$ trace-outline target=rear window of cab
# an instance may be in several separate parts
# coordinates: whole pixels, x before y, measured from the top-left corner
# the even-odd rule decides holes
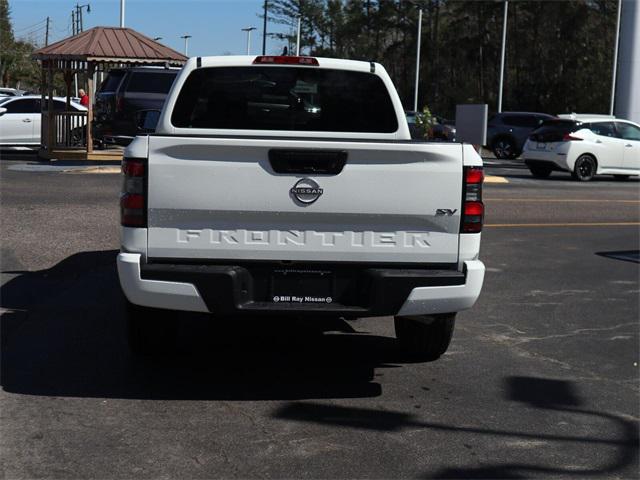
[[[185,81],[176,101],[171,118],[172,125],[178,128],[346,132],[395,133],[398,128],[396,113],[387,88],[380,77],[372,73],[304,67],[255,66],[251,67],[211,67],[194,70]]]

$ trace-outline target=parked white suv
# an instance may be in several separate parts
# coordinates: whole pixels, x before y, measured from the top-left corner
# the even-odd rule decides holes
[[[385,69],[377,63],[308,57],[230,56],[191,58],[174,82],[154,134],[137,137],[126,149],[123,164],[124,181],[121,199],[122,246],[117,262],[121,286],[128,300],[130,343],[134,349],[151,352],[172,336],[180,316],[175,310],[206,312],[231,320],[243,315],[324,317],[352,318],[393,315],[398,338],[408,353],[424,359],[437,359],[449,346],[457,311],[472,307],[480,293],[485,268],[478,258],[483,217],[481,159],[470,145],[412,142],[400,99]]]
[[[575,179],[582,181],[589,181],[597,174],[612,174],[618,179],[625,179],[632,175],[640,175],[640,125],[628,121],[605,116],[571,114],[573,115],[560,115],[558,120],[547,120],[530,135],[523,149],[523,159],[533,175],[537,177],[547,177],[555,170],[571,172]]]
[[[0,145],[18,145],[39,146],[41,142],[41,96],[31,95],[27,96],[0,97]],[[66,97],[53,97],[53,103],[54,111],[60,112],[67,110]],[[80,112],[87,111],[86,107],[72,101],[70,105],[70,110]],[[81,125],[85,125],[86,121],[83,117]],[[79,131],[78,136],[83,135]]]

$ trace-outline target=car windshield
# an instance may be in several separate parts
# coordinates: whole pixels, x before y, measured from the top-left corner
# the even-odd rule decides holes
[[[557,142],[561,141],[565,135],[576,131],[584,127],[583,123],[573,120],[562,120],[555,119],[544,121],[541,126],[533,131],[529,137],[531,140],[541,142]]]
[[[557,120],[547,120],[543,122],[541,126],[534,131],[536,133],[543,133],[549,131],[559,132],[566,133],[570,133],[577,130],[583,123],[572,120]]]
[[[117,88],[121,80],[124,75],[124,71],[117,70],[115,71],[111,71],[100,87],[100,92],[114,92]]]
[[[344,132],[375,132],[394,133],[398,128],[397,117],[387,89],[381,78],[373,74],[362,72],[301,67],[222,67],[198,69],[191,73],[181,90],[172,115],[172,122],[175,127],[191,128]]]
[[[126,92],[154,93],[167,94],[171,88],[177,74],[177,71],[171,71],[167,72],[133,72],[126,87]]]
[[[4,96],[0,97],[0,104],[4,103],[9,100],[13,98],[14,97],[8,96]]]

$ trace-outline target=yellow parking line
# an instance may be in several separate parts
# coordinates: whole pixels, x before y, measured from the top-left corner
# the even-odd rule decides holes
[[[484,182],[487,183],[500,183],[504,184],[505,183],[509,183],[509,181],[504,177],[488,175],[484,177]]]
[[[70,174],[116,174],[121,173],[121,166],[93,166],[95,167],[79,168],[64,170],[63,173]]]
[[[567,199],[545,198],[490,198],[485,197],[484,201],[499,201],[520,202],[563,203],[567,202],[582,203],[640,203],[640,200],[618,199]]]
[[[594,226],[640,226],[640,222],[580,222],[578,223],[531,223],[509,224],[485,224],[484,227],[571,227]]]

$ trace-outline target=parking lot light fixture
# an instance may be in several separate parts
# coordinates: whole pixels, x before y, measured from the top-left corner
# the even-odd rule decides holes
[[[300,13],[297,17],[297,25],[296,46],[296,56],[300,56],[300,51],[301,31],[301,16]]]
[[[416,65],[415,80],[414,102],[413,109],[414,111],[418,111],[418,101],[419,79],[420,58],[421,42],[421,33],[422,19],[423,11],[422,6],[419,6],[417,41]]]
[[[250,55],[251,34],[252,31],[257,29],[255,28],[257,27],[245,27],[247,28],[242,28],[241,31],[247,32],[247,42],[246,55]]]
[[[188,40],[193,37],[192,36],[187,34],[180,37],[180,38],[184,39],[184,55],[188,57]]]
[[[504,4],[503,21],[502,41],[501,50],[501,55],[500,74],[499,81],[498,104],[497,108],[498,114],[502,112],[503,95],[504,75],[505,60],[506,46],[507,26],[508,8],[508,0],[505,0]]]
[[[610,105],[609,114],[614,116],[615,100],[616,88],[617,76],[618,56],[619,50],[620,28],[621,15],[622,5],[622,0],[618,0],[617,9],[617,15],[615,35],[614,51],[613,60],[612,79],[612,83],[610,101]]]

